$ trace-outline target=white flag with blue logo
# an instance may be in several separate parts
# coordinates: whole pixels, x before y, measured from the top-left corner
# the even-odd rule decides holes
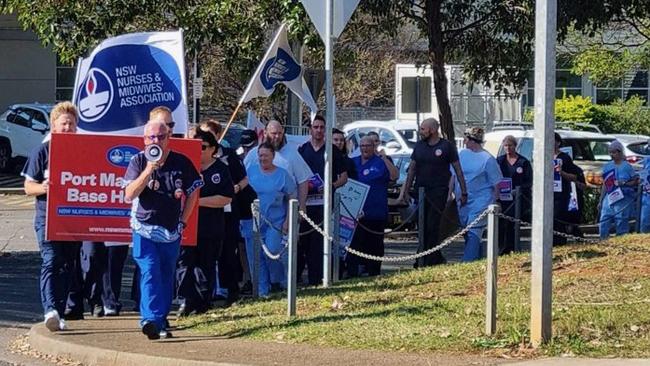
[[[269,48],[263,58],[240,100],[240,103],[247,102],[256,97],[267,97],[273,93],[275,86],[279,83],[284,84],[307,105],[311,108],[312,120],[318,110],[317,106],[303,78],[303,71],[302,67],[296,60],[288,44],[286,29],[286,25],[282,24],[280,28],[277,32]]]
[[[94,49],[89,58],[81,59],[78,65],[72,102],[79,108],[79,118],[78,128],[81,133],[141,135],[150,111],[155,107],[164,106],[170,108],[175,125],[174,133],[186,133],[188,129],[187,95],[182,31],[127,34],[107,39]]]

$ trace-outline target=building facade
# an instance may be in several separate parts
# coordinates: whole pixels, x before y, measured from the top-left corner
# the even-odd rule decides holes
[[[71,99],[75,73],[74,67],[59,65],[56,55],[49,49],[43,46],[38,38],[33,32],[23,30],[15,15],[0,15],[0,50],[2,50],[0,58],[0,113],[10,105],[17,103],[30,103],[34,102],[51,103],[62,100],[67,100]]]

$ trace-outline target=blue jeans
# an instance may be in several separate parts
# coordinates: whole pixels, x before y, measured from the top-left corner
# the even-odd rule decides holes
[[[40,295],[44,314],[55,309],[62,318],[65,311],[67,299],[71,282],[71,273],[75,260],[79,260],[80,246],[80,242],[71,242],[51,241],[45,240],[45,224],[35,223],[35,229],[36,237],[38,241],[40,254],[42,259],[40,278]]]
[[[159,329],[164,329],[167,316],[170,311],[172,302],[176,265],[180,248],[180,239],[174,242],[166,243],[159,243],[143,237],[133,231],[133,257],[140,270],[140,302],[141,326],[146,322],[154,322]]]
[[[642,196],[642,201],[640,221],[641,221],[640,230],[643,233],[650,233],[650,194],[644,193]]]
[[[607,197],[602,202],[601,214],[600,216],[599,231],[601,239],[608,239],[610,229],[612,223],[615,222],[617,236],[629,233],[629,224],[630,214],[633,208],[633,197],[624,196],[624,198],[618,201],[613,204],[609,204]]]

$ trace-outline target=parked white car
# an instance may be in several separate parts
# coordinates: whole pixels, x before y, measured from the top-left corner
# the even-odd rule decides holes
[[[358,155],[360,139],[372,131],[378,133],[381,143],[381,148],[385,150],[388,155],[400,155],[411,154],[417,140],[417,124],[413,121],[402,121],[392,120],[388,121],[366,120],[361,120],[346,124],[343,128],[351,155]]]
[[[26,158],[33,149],[41,143],[50,129],[49,114],[54,105],[48,104],[31,103],[33,104],[19,104],[11,105],[0,117],[0,171],[9,171],[13,168],[17,158]]]
[[[575,163],[583,170],[587,184],[594,186],[600,186],[602,183],[602,168],[606,162],[611,160],[608,151],[609,143],[614,140],[614,137],[597,133],[581,131],[567,130],[555,130],[562,138],[562,143],[561,147],[571,155]],[[503,138],[507,135],[512,135],[518,140],[517,152],[528,159],[534,164],[532,159],[534,130],[513,129],[515,130],[502,129],[485,134],[485,141],[484,148],[496,157],[504,153],[501,145]],[[641,167],[635,164],[634,167],[638,169]]]
[[[650,148],[648,144],[650,137],[645,135],[621,134],[612,134],[611,136],[615,138],[621,142],[625,149],[624,153],[628,162],[641,164],[646,159],[650,158]]]

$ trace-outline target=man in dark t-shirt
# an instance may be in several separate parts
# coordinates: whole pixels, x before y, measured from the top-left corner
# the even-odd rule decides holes
[[[425,215],[424,237],[418,249],[418,253],[425,251],[434,247],[439,244],[439,232],[441,220],[448,198],[451,175],[450,166],[454,168],[461,190],[461,196],[460,200],[463,205],[467,202],[467,193],[464,176],[458,158],[456,146],[449,141],[440,137],[438,132],[439,124],[435,118],[424,119],[420,125],[420,133],[421,139],[416,145],[411,156],[407,178],[402,187],[399,199],[406,202],[414,177],[416,188],[424,188],[425,194],[425,201],[418,204],[424,205]],[[440,250],[417,259],[415,268],[445,263],[446,261]]]
[[[145,146],[156,144],[162,151],[162,159],[149,162],[142,151],[131,159],[124,178],[125,184],[125,197],[133,202],[131,213],[131,226],[133,230],[133,256],[141,272],[140,283],[141,294],[140,308],[142,332],[150,339],[156,339],[167,336],[166,327],[166,319],[171,307],[173,292],[176,263],[179,253],[181,237],[191,212],[198,199],[198,190],[204,183],[188,157],[169,149],[169,129],[166,124],[158,121],[149,121],[144,128],[144,138]]]
[[[307,215],[317,223],[323,222],[324,212],[323,192],[324,186],[324,175],[326,142],[325,137],[325,119],[321,116],[316,116],[310,127],[310,140],[301,145],[297,150],[312,171],[314,175],[310,180],[306,204],[307,208]],[[317,285],[321,282],[323,274],[323,240],[320,234],[307,225],[302,225],[301,235],[298,250],[298,269],[299,279],[306,264],[308,272],[308,281],[310,285]],[[335,189],[347,183],[347,174],[343,160],[343,156],[337,148],[333,146],[333,164],[332,168],[333,178],[333,188]]]

